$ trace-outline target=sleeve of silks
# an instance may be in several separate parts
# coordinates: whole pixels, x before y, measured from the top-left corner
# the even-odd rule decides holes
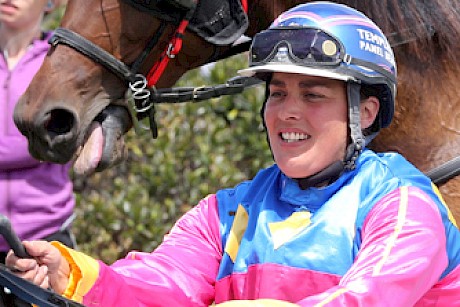
[[[446,248],[446,235],[441,216],[437,206],[424,192],[414,187],[402,187],[387,195],[374,206],[365,219],[361,233],[362,239],[362,244],[354,263],[350,269],[343,277],[337,286],[317,295],[306,298],[296,303],[303,306],[413,306],[440,278],[448,263]]]
[[[178,221],[159,247],[151,253],[135,252],[130,252],[126,258],[119,260],[110,266],[81,253],[61,246],[61,252],[69,261],[71,268],[71,275],[69,285],[65,292],[67,297],[82,303],[88,307],[95,306],[101,307],[106,306],[198,306],[211,305],[214,299],[214,285],[222,255],[222,251],[217,206],[215,195],[211,195],[202,201]]]

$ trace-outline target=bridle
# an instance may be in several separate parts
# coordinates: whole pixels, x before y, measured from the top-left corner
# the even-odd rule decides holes
[[[122,0],[141,10],[147,11],[155,15],[161,22],[159,27],[139,56],[136,59],[132,65],[128,66],[100,47],[73,31],[65,28],[57,28],[48,42],[54,47],[60,44],[66,45],[70,47],[106,68],[124,82],[132,92],[136,113],[146,113],[151,107],[147,108],[146,103],[151,92],[163,73],[170,59],[174,58],[180,51],[182,46],[182,40],[186,28],[195,11],[197,3],[196,0],[167,0],[168,11],[173,12],[174,17],[167,14],[162,14],[162,8],[156,7],[157,1]],[[158,42],[170,22],[177,24],[174,34],[166,48],[152,67],[146,77],[138,72],[147,57]],[[154,132],[154,138],[157,134],[156,124],[150,125]],[[138,114],[130,114],[134,119]],[[151,112],[149,112],[149,117],[152,117]]]
[[[134,62],[130,67],[114,57],[114,56],[95,44],[71,30],[63,28],[56,29],[49,42],[53,47],[61,43],[70,47],[103,66],[119,77],[123,82],[132,83],[138,81],[140,75],[138,71],[147,57],[158,42],[165,30],[168,23],[172,22],[177,25],[175,32],[169,43],[157,61],[150,70],[147,75],[148,86],[154,86],[164,71],[170,59],[174,58],[180,51],[182,46],[182,39],[187,26],[195,11],[197,3],[192,0],[169,0],[166,2],[171,3],[169,9],[176,9],[182,12],[174,14],[174,17],[170,17],[166,14],[162,14],[161,10],[153,6],[158,1],[122,0],[135,7],[144,8],[157,17],[161,22],[159,27],[144,49]],[[145,2],[148,4],[141,5]]]
[[[222,85],[208,87],[157,89],[155,86],[165,70],[170,60],[177,56],[182,47],[182,40],[186,29],[195,12],[198,0],[169,0],[165,1],[123,0],[133,7],[152,14],[160,20],[160,26],[141,53],[136,59],[132,65],[128,66],[103,49],[72,30],[64,28],[57,28],[48,42],[54,47],[62,43],[70,47],[106,68],[126,84],[128,88],[126,98],[128,99],[129,111],[136,131],[139,131],[141,126],[139,120],[148,116],[153,139],[157,137],[157,126],[154,117],[155,113],[154,104],[164,102],[199,101],[225,95],[230,95],[242,92],[244,88],[260,82],[252,78],[235,78]],[[145,76],[138,72],[147,57],[158,42],[165,30],[168,23],[177,25],[174,34],[156,62]],[[250,40],[235,47],[223,57],[227,57],[249,49]],[[247,0],[242,0],[243,7],[247,8]],[[166,10],[169,14],[163,14]],[[160,2],[162,7],[157,6]],[[213,60],[219,59],[214,57]]]

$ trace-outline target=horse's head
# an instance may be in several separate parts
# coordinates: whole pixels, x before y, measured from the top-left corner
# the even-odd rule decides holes
[[[132,125],[125,98],[128,82],[96,60],[68,45],[69,44],[53,44],[41,68],[34,78],[28,89],[19,101],[15,110],[14,120],[19,129],[28,139],[30,152],[37,159],[60,163],[65,163],[76,157],[76,173],[88,174],[96,169],[101,170],[122,159],[124,150],[123,135]],[[169,18],[182,10],[186,14],[188,8],[173,6],[193,2],[185,0],[169,0],[156,1],[155,14],[143,10],[143,1],[100,0],[86,1],[83,7],[79,1],[69,0],[60,26],[78,34],[109,53],[128,67],[139,62],[138,72],[145,75],[167,49],[178,27],[178,21]],[[219,46],[205,40],[193,32],[185,31],[183,38],[183,46],[181,52],[171,59],[155,86],[159,88],[172,86],[186,71],[204,64],[214,57],[218,51],[227,49],[230,44]],[[144,60],[139,61],[148,43],[154,37],[158,38]]]

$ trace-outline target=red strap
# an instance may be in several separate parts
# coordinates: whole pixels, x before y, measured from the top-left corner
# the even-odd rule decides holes
[[[167,47],[165,51],[161,54],[160,58],[153,66],[150,70],[147,75],[148,86],[150,87],[155,86],[158,81],[163,73],[170,59],[176,56],[180,51],[182,47],[183,35],[190,20],[182,20],[175,33],[170,43]],[[242,7],[247,14],[248,11],[248,5],[247,0],[241,0]]]
[[[188,20],[182,20],[175,33],[171,41],[161,55],[158,61],[152,67],[147,75],[148,86],[150,87],[155,86],[158,81],[166,68],[167,64],[168,64],[170,59],[176,56],[180,51],[182,47],[183,35],[189,22]]]
[[[241,3],[243,8],[246,13],[248,13],[248,5],[247,0],[241,0]]]

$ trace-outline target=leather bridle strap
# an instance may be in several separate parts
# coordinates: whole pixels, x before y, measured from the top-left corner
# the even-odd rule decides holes
[[[59,307],[63,306],[72,307],[84,307],[84,305],[68,299],[49,290],[44,289],[28,281],[17,276],[2,264],[0,264],[0,286],[8,288],[15,296],[28,303],[43,307]]]
[[[116,75],[124,81],[133,82],[135,79],[135,74],[131,72],[128,66],[118,60],[109,53],[100,47],[74,32],[65,28],[57,28],[49,41],[50,44],[55,47],[59,44],[63,44],[72,48],[106,68]]]
[[[159,60],[154,64],[147,75],[148,86],[151,87],[155,86],[159,79],[163,73],[170,59],[174,58],[180,51],[182,47],[182,42],[185,31],[189,23],[190,16],[183,20],[182,20],[180,24],[176,30],[174,35],[168,46],[165,51],[161,55]]]
[[[75,32],[65,28],[57,28],[54,32],[53,36],[50,38],[49,42],[52,46],[56,46],[59,44],[63,44],[70,47],[101,65],[110,71],[126,83],[134,83],[137,79],[135,70],[131,70],[128,66],[100,47]],[[149,43],[147,47],[153,47],[159,39],[160,35],[156,34]],[[134,67],[136,70],[140,65],[141,60],[139,60],[135,62]],[[145,59],[145,52],[141,54],[140,59]],[[156,33],[162,32],[160,31]]]
[[[72,48],[106,68],[128,84],[132,84],[139,80],[138,71],[147,56],[158,42],[166,28],[166,21],[162,20],[159,29],[155,31],[155,35],[151,38],[144,50],[136,60],[131,68],[116,58],[111,54],[95,44],[71,30],[64,28],[57,28],[52,36],[48,42],[54,47],[59,44],[63,44]],[[170,59],[175,57],[181,49],[183,36],[190,20],[193,16],[196,6],[192,6],[187,12],[177,28],[174,35],[167,47],[162,54],[160,58],[150,70],[147,78],[149,86],[154,86],[162,75]]]

